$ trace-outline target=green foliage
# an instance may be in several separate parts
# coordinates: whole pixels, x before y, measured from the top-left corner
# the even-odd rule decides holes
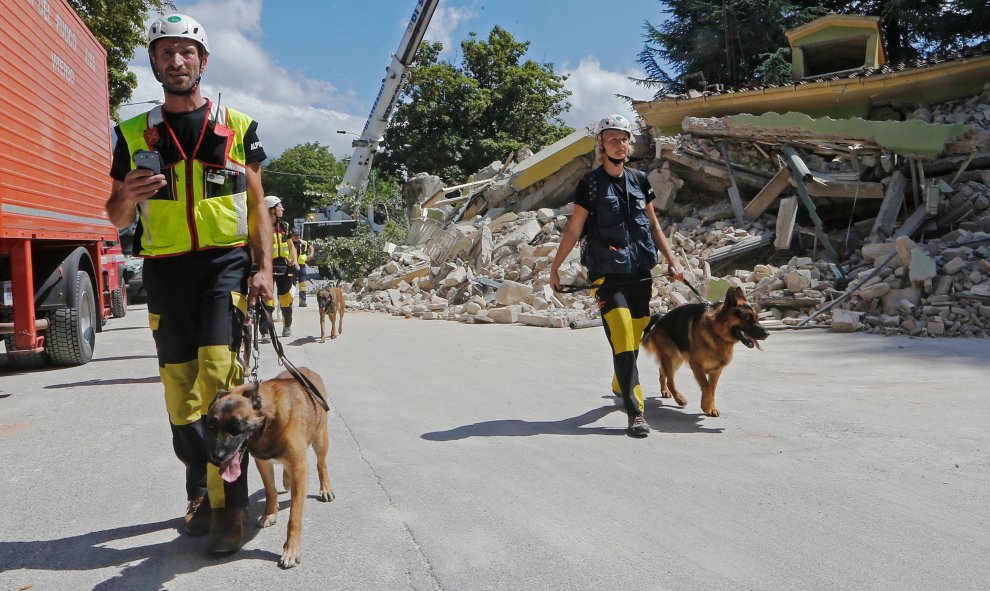
[[[792,79],[791,56],[791,52],[789,48],[779,48],[775,52],[760,54],[760,58],[764,60],[756,67],[756,74],[763,83],[769,85],[778,85],[790,83]]]
[[[289,149],[263,167],[262,177],[265,194],[276,195],[282,199],[287,220],[302,217],[305,213],[320,206],[338,202],[337,187],[341,180],[346,169],[346,162],[337,160],[328,147],[316,142],[309,142]]]
[[[647,72],[647,78],[638,81],[641,85],[657,90],[658,96],[666,92],[682,92],[686,89],[679,79],[686,74],[702,72],[707,83],[733,85],[759,79],[758,70],[767,57],[760,54],[775,53],[780,47],[787,47],[785,31],[824,15],[829,11],[815,3],[802,0],[723,0],[716,2],[705,0],[660,0],[665,21],[657,26],[647,21],[644,25],[645,46],[637,59]],[[668,71],[664,64],[672,65],[672,71]]]
[[[371,233],[370,228],[365,224],[359,224],[358,229],[353,237],[324,240],[314,240],[315,260],[313,264],[329,267],[332,275],[344,281],[352,281],[368,275],[371,271],[387,262],[390,256],[383,250],[386,242],[399,243],[404,242],[407,234],[406,228],[391,219],[385,225],[385,230],[376,235]]]
[[[384,137],[385,149],[378,159],[383,171],[398,179],[422,171],[440,175],[449,184],[461,182],[469,175],[496,160],[502,160],[522,146],[537,150],[563,137],[572,131],[559,117],[571,107],[565,100],[570,93],[564,87],[565,76],[554,74],[553,64],[522,60],[530,44],[515,40],[508,31],[496,25],[485,40],[473,34],[461,44],[462,61],[459,66],[439,60],[442,44],[424,42],[419,50],[400,104]]]
[[[955,50],[990,39],[990,4],[982,0],[771,0],[659,0],[664,21],[658,25],[644,22],[644,48],[637,58],[648,75],[637,82],[656,91],[656,95],[686,90],[680,78],[689,73],[702,72],[707,82],[737,85],[746,82],[776,83],[788,81],[789,75],[782,68],[788,46],[784,32],[830,13],[881,16],[881,27],[889,61],[896,62],[931,53]]]
[[[161,13],[175,10],[174,2],[169,0],[67,0],[71,6],[107,51],[109,103],[112,119],[118,119],[118,107],[131,98],[133,89],[137,83],[136,75],[128,69],[128,63],[135,55],[136,48],[144,49],[146,42],[145,18],[149,12]]]

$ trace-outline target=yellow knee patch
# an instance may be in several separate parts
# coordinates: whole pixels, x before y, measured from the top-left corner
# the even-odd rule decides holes
[[[290,307],[294,300],[294,298],[291,292],[286,292],[288,293],[278,295],[279,305],[281,307]]]
[[[639,346],[639,339],[636,333],[636,319],[633,319],[628,308],[615,308],[607,312],[603,317],[603,321],[608,325],[611,343],[614,354],[637,350]],[[645,323],[642,323],[638,335],[642,335],[642,327],[645,327]]]
[[[175,425],[186,425],[194,422],[207,412],[208,407],[219,389],[228,389],[243,383],[243,369],[235,353],[231,351],[227,345],[216,345],[199,348],[197,360],[179,364],[167,364],[159,371],[165,388],[166,407],[169,415],[170,422]]]

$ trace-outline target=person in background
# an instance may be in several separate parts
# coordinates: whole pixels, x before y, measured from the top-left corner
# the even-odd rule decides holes
[[[298,271],[296,275],[296,280],[300,300],[299,307],[307,307],[306,299],[308,288],[308,274],[306,264],[315,255],[315,249],[312,242],[301,239],[300,233],[298,229],[293,229],[290,233],[290,238],[292,241],[297,253]]]
[[[282,337],[291,337],[291,327],[293,319],[293,298],[292,288],[298,269],[299,264],[297,260],[298,256],[293,243],[289,236],[290,230],[288,222],[283,219],[284,207],[280,198],[274,195],[264,197],[264,202],[269,207],[270,216],[273,220],[272,245],[272,266],[278,303],[282,316],[283,326]],[[275,304],[274,298],[264,302],[270,313],[274,312]],[[262,320],[261,327],[262,335],[267,334],[267,322]]]
[[[650,302],[653,287],[651,271],[658,261],[658,247],[668,264],[668,270],[673,279],[683,279],[683,270],[676,261],[651,204],[655,196],[644,172],[625,167],[633,138],[631,124],[622,115],[610,115],[599,122],[596,131],[596,160],[600,165],[582,178],[576,188],[573,213],[550,268],[551,288],[561,291],[559,268],[580,239],[586,240],[581,262],[586,266],[611,350],[614,371],[611,390],[621,398],[628,417],[627,432],[632,437],[646,437],[650,430],[644,415],[644,400],[637,369],[638,354],[643,332],[650,319]]]
[[[242,383],[244,371],[237,357],[247,310],[258,299],[272,298],[271,245],[272,227],[264,201],[260,165],[266,158],[254,119],[229,107],[223,107],[202,96],[200,81],[207,68],[210,51],[206,30],[195,20],[181,13],[158,16],[150,26],[147,47],[152,70],[164,89],[164,104],[121,123],[115,129],[117,138],[111,170],[112,188],[106,207],[110,219],[119,228],[129,227],[138,218],[134,239],[134,254],[144,258],[143,271],[150,327],[155,341],[174,451],[185,466],[186,511],[182,523],[188,535],[208,535],[208,552],[223,555],[237,551],[244,542],[245,509],[248,503],[246,452],[223,479],[217,468],[208,462],[204,420],[209,405],[219,389],[229,389]],[[161,168],[159,172],[135,166],[135,153],[152,150]]]

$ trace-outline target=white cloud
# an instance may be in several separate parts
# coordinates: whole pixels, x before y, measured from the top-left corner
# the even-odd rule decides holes
[[[195,17],[207,31],[211,52],[202,84],[203,95],[216,101],[219,95],[222,103],[244,112],[258,121],[260,137],[270,158],[276,157],[287,149],[303,143],[316,141],[329,147],[340,158],[353,152],[351,136],[336,134],[337,130],[360,131],[367,116],[349,114],[345,111],[358,111],[360,103],[351,91],[342,93],[329,82],[310,79],[293,73],[273,60],[262,47],[259,40],[263,35],[261,23],[262,0],[202,0],[194,4],[179,3],[178,11]],[[142,102],[162,98],[162,90],[151,71],[145,52],[139,50],[131,66],[139,81],[130,102]],[[120,113],[123,119],[145,111],[152,105],[145,104],[121,108]]]
[[[614,96],[618,94],[634,98],[643,97],[649,93],[631,81],[628,77],[644,77],[644,73],[635,69],[624,72],[615,72],[604,69],[595,57],[589,56],[582,59],[576,68],[563,67],[559,73],[569,75],[564,86],[573,93],[568,99],[572,106],[571,110],[563,115],[563,119],[568,125],[577,129],[599,120],[609,114],[621,114],[634,121],[637,116],[629,103]]]
[[[436,9],[425,34],[424,38],[430,41],[438,41],[442,43],[445,53],[459,49],[459,43],[453,42],[453,35],[461,25],[475,18],[478,14],[476,10],[469,8],[450,7],[445,4],[440,4]]]

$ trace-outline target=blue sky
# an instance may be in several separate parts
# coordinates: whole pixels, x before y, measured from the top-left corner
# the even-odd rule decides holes
[[[211,44],[211,56],[203,84],[204,93],[214,100],[220,92],[223,103],[243,110],[258,120],[261,137],[271,157],[301,143],[315,141],[328,146],[339,156],[351,154],[350,137],[336,133],[336,129],[360,132],[381,83],[387,65],[396,49],[415,6],[415,0],[318,1],[314,0],[200,0],[196,2],[176,1],[177,10],[198,19],[206,28]],[[441,57],[459,65],[459,45],[472,31],[483,37],[497,24],[510,31],[517,40],[531,42],[526,58],[553,63],[557,74],[567,74],[573,109],[563,117],[570,126],[580,127],[612,111],[634,116],[614,93],[647,99],[650,93],[629,83],[628,76],[643,76],[635,57],[643,48],[642,27],[645,19],[657,24],[662,19],[660,0],[623,0],[616,2],[593,0],[441,0],[425,37],[443,43],[445,50]],[[132,102],[161,98],[161,90],[151,74],[144,51],[140,51],[131,65],[140,80]],[[136,105],[120,110],[125,117],[146,109],[149,105]]]

